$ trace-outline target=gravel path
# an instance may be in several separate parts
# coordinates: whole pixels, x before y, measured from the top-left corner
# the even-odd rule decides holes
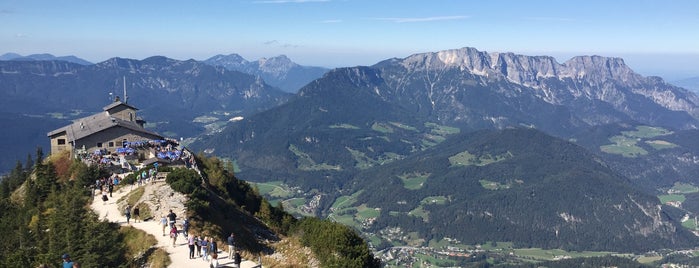
[[[157,220],[143,221],[136,223],[131,219],[130,225],[153,235],[158,241],[157,247],[161,247],[167,251],[172,262],[167,268],[189,268],[198,267],[205,268],[209,267],[209,263],[200,258],[194,259],[189,259],[189,250],[186,239],[181,233],[177,240],[175,246],[172,245],[172,240],[167,236],[163,236],[162,231],[162,227],[159,223],[159,216]],[[118,207],[117,200],[128,193],[131,187],[125,187],[117,190],[113,193],[113,197],[109,199],[106,203],[101,200],[101,195],[97,194],[94,198],[91,207],[100,218],[123,225],[127,225],[125,216],[122,216]],[[235,267],[232,259],[228,259],[227,246],[224,241],[219,241],[219,267]],[[143,196],[149,196],[157,189],[163,186],[164,182],[159,182],[154,184],[150,184],[140,187],[147,187]],[[258,263],[251,261],[243,260],[240,267],[247,268],[255,267]],[[157,212],[153,212],[158,216]],[[180,218],[177,222],[181,222]],[[137,187],[132,188],[137,190]]]

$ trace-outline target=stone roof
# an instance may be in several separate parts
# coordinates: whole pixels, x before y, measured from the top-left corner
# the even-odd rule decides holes
[[[111,105],[105,107],[105,111],[86,117],[74,120],[72,124],[63,127],[52,131],[48,133],[49,138],[66,131],[68,141],[75,141],[107,129],[118,126],[123,127],[138,132],[162,137],[162,136],[154,132],[145,129],[135,122],[123,120],[110,116],[108,112],[106,111],[107,107],[113,108],[121,104],[126,105],[126,104],[116,102]]]

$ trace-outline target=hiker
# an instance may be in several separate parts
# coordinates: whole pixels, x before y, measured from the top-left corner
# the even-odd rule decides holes
[[[203,253],[202,257],[204,261],[208,261],[208,251],[209,247],[208,242],[208,237],[205,237],[204,239],[200,241],[201,246]]]
[[[189,259],[194,259],[195,245],[195,236],[190,234],[188,238],[189,255]]]
[[[169,213],[167,216],[169,221],[169,223],[171,228],[173,228],[175,224],[176,219],[176,215],[170,208]]]
[[[166,227],[168,224],[167,219],[165,215],[162,215],[161,218],[160,223],[162,226],[162,230],[163,236],[166,236],[166,232],[165,231]]]
[[[195,241],[196,251],[197,257],[201,257],[201,237],[199,236],[195,236]]]
[[[211,240],[209,240],[209,255],[211,255],[211,260],[209,261],[210,263],[214,260],[216,260],[218,259],[218,246],[216,243],[216,238],[215,240],[212,236]],[[215,261],[217,262],[219,261]]]
[[[69,255],[67,254],[63,254],[62,256],[63,262],[62,267],[65,268],[71,268],[73,267],[73,263]]]
[[[106,203],[108,200],[108,198],[106,192],[103,191],[102,194],[103,205],[106,205]]]
[[[186,217],[183,221],[183,234],[186,236],[188,236],[188,231],[190,226],[189,222],[187,218]]]
[[[127,220],[127,224],[130,223],[131,211],[131,206],[129,205],[128,204],[125,210],[125,215]]]
[[[108,188],[109,193],[109,197],[112,197],[112,193],[114,188],[114,185],[111,183],[109,183]]]
[[[170,236],[172,239],[172,246],[175,247],[176,245],[176,240],[178,235],[178,231],[176,227],[176,226],[173,225],[171,228],[170,232]]]
[[[234,264],[236,268],[240,268],[241,260],[241,254],[240,256],[239,251],[236,250],[234,257]]]
[[[215,268],[219,267],[218,256],[219,255],[215,252],[211,254],[211,259],[209,261],[209,267],[211,268]]]
[[[134,221],[137,222],[140,220],[140,211],[138,206],[136,206],[133,210]]]
[[[228,259],[231,259],[235,250],[234,232],[233,234],[232,232],[228,238],[227,237],[228,253]]]

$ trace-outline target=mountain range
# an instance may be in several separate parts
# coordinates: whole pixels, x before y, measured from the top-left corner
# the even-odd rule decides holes
[[[34,54],[23,56],[19,54],[13,53],[6,53],[0,56],[0,61],[50,61],[54,60],[63,61],[74,63],[82,65],[89,65],[93,64],[93,63],[75,56],[60,56],[58,57],[51,54],[46,53],[42,54]]]
[[[288,99],[290,95],[266,84],[260,78],[247,74],[205,64],[194,60],[182,61],[157,56],[141,60],[114,58],[92,65],[81,65],[64,61],[0,61],[0,97],[3,101],[0,110],[3,126],[22,125],[32,122],[34,127],[18,128],[6,134],[8,138],[1,143],[8,153],[2,159],[3,170],[9,170],[17,160],[23,160],[28,152],[34,151],[37,145],[48,148],[46,133],[60,126],[69,124],[69,120],[81,117],[101,111],[118,96],[124,97],[124,82],[126,80],[127,102],[140,110],[139,115],[146,119],[149,128],[173,138],[191,137],[220,125],[237,116],[243,116],[281,104]],[[21,139],[28,143],[16,143]]]
[[[319,193],[320,202],[312,213],[325,217],[337,217],[337,203],[341,200],[380,200],[372,203],[355,202],[357,206],[382,211],[377,217],[363,219],[379,226],[400,228],[404,235],[413,231],[420,233],[418,240],[453,238],[467,242],[513,241],[522,245],[578,249],[580,234],[570,230],[599,230],[602,236],[585,238],[584,247],[611,250],[645,251],[651,240],[663,241],[659,247],[688,245],[694,238],[678,227],[678,219],[671,208],[649,211],[659,203],[648,185],[635,185],[658,180],[653,175],[664,174],[651,165],[633,170],[628,162],[649,164],[651,158],[669,162],[683,153],[688,165],[675,165],[685,177],[668,178],[662,185],[667,187],[671,180],[697,183],[692,175],[692,163],[699,153],[684,141],[674,148],[649,149],[649,153],[632,159],[602,150],[613,136],[635,131],[635,127],[652,126],[683,136],[697,128],[699,98],[691,92],[669,84],[657,77],[644,77],[635,73],[619,58],[580,55],[560,65],[552,57],[482,52],[471,47],[386,60],[371,66],[334,69],[304,87],[285,104],[228,124],[222,131],[202,136],[190,146],[236,161],[239,175],[254,181],[278,181],[301,188],[304,193]],[[502,143],[529,146],[516,153],[502,148],[494,152],[480,148],[477,155],[467,144],[458,142],[460,134],[485,129],[513,129],[534,128],[547,133],[538,135],[489,133],[494,137],[486,148]],[[604,129],[615,125],[619,128],[582,145],[599,156],[591,158],[585,150],[553,148],[531,156],[524,152],[559,143],[553,136],[574,141],[593,129]],[[529,191],[543,191],[545,197],[527,205],[494,202],[492,206],[476,204],[492,200],[521,200]],[[600,211],[614,206],[628,208],[620,221],[607,221]],[[364,212],[353,211],[347,221],[374,234],[391,231],[356,222]],[[474,161],[473,168],[451,169],[444,164],[451,158]],[[596,208],[578,212],[594,218],[583,219],[568,211],[582,202]],[[418,187],[413,184],[434,187],[431,192],[422,194],[401,188]],[[432,198],[451,205],[423,207],[418,205]],[[407,168],[423,162],[438,169],[413,170]],[[598,163],[619,157],[612,168],[598,167]],[[463,236],[452,232],[474,225],[479,227]],[[426,154],[436,148],[453,151],[448,155]],[[578,190],[599,195],[593,198],[567,192]],[[509,215],[525,208],[526,219]],[[474,196],[461,195],[447,189],[463,189]],[[637,138],[630,134],[630,138],[662,143],[664,139]],[[486,169],[478,163],[501,162]],[[417,222],[414,213],[430,215]],[[506,216],[488,218],[496,210]],[[559,228],[550,223],[554,218],[561,221]],[[561,236],[560,228],[568,228],[567,237]],[[631,233],[626,237],[617,236],[624,229]],[[561,202],[558,210],[545,207]],[[593,202],[595,198],[610,201],[604,204]],[[523,174],[540,177],[521,180]],[[532,226],[541,226],[541,231],[528,230]],[[623,246],[631,240],[637,247]],[[449,170],[458,170],[455,174],[444,174]],[[459,224],[440,227],[445,222]],[[633,180],[618,174],[635,176]],[[313,196],[291,196],[309,199]],[[394,204],[405,204],[399,210]],[[602,237],[614,238],[601,242]],[[611,188],[620,192],[601,190]],[[631,207],[643,208],[634,212]],[[522,237],[523,232],[533,235]]]
[[[238,54],[231,54],[227,55],[216,55],[202,62],[215,66],[221,66],[229,70],[233,70],[260,76],[268,84],[279,88],[286,92],[295,93],[302,87],[312,81],[320,77],[329,70],[325,68],[309,66],[302,66],[291,61],[287,56],[283,55],[270,58],[262,58],[256,61],[248,61]]]
[[[466,243],[512,242],[520,246],[641,252],[661,248],[684,248],[698,241],[678,223],[686,211],[661,205],[653,192],[679,181],[699,185],[696,176],[699,153],[696,143],[699,114],[699,99],[694,93],[668,83],[657,77],[643,77],[632,70],[619,58],[580,56],[559,64],[553,57],[484,52],[470,47],[384,60],[374,65],[320,70],[294,95],[267,84],[264,74],[286,73],[289,78],[295,65],[282,56],[250,63],[238,55],[216,56],[203,62],[181,61],[156,56],[142,60],[115,58],[88,66],[59,61],[0,61],[1,119],[28,118],[47,126],[44,132],[22,127],[24,119],[12,123],[18,129],[8,136],[21,135],[48,142],[45,136],[57,123],[98,111],[122,91],[126,77],[129,101],[149,123],[148,127],[171,137],[199,137],[187,147],[216,155],[236,165],[238,177],[255,182],[279,182],[301,189],[290,196],[276,199],[288,209],[292,197],[307,214],[344,220],[372,238],[375,248],[397,245],[425,245],[432,242],[452,239]],[[25,159],[26,147],[8,150],[21,152],[17,159]]]

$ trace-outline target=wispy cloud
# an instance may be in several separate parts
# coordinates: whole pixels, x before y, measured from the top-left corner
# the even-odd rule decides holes
[[[332,0],[260,0],[256,1],[253,1],[253,3],[266,4],[278,4],[297,3],[303,3],[322,2],[329,2]]]
[[[388,21],[398,23],[404,23],[423,22],[442,21],[457,20],[461,20],[469,18],[469,16],[458,15],[460,16],[445,16],[423,17],[403,18],[395,17],[373,18],[371,19],[375,20]]]
[[[559,17],[524,17],[525,20],[539,21],[558,22],[568,22],[575,21],[575,20],[571,18]]]
[[[296,48],[300,46],[298,45],[287,43],[283,43],[277,40],[270,40],[262,43],[267,46],[272,46],[284,48]]]
[[[343,21],[339,19],[331,19],[329,20],[324,20],[319,22],[322,23],[327,24],[336,23],[340,23]]]
[[[15,38],[24,38],[28,37],[28,35],[23,33],[16,33],[15,36]]]

